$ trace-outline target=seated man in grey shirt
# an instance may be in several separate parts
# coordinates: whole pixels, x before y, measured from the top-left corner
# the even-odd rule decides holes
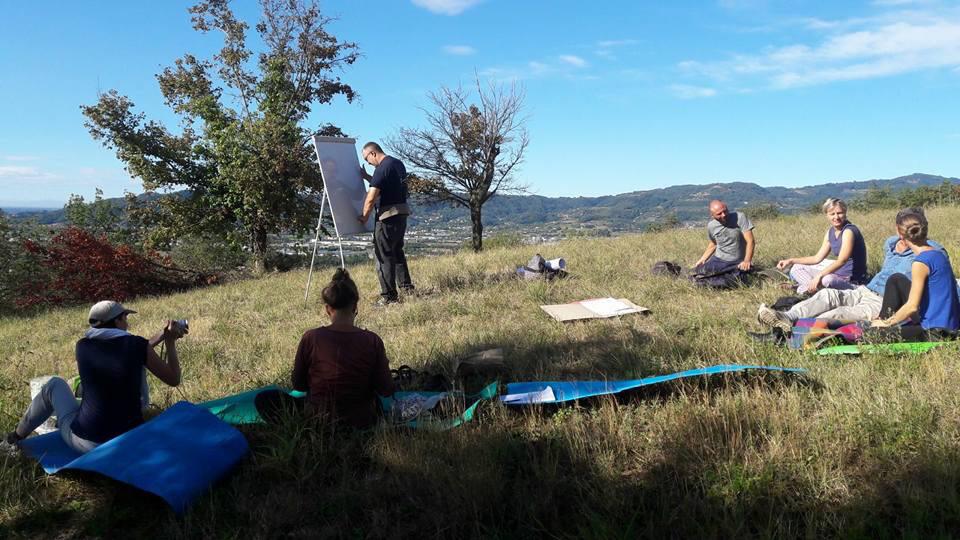
[[[734,265],[742,271],[749,271],[752,267],[752,262],[755,244],[753,232],[754,226],[747,216],[739,212],[729,212],[726,204],[719,200],[712,200],[709,206],[711,218],[707,225],[707,232],[709,240],[708,246],[701,257],[694,265],[696,271],[703,273],[721,272],[731,270]]]
[[[865,321],[879,318],[882,305],[885,286],[891,275],[898,273],[910,277],[912,264],[916,256],[898,236],[894,235],[886,239],[883,250],[884,258],[881,268],[868,284],[849,290],[822,289],[811,297],[796,304],[787,311],[776,311],[761,303],[757,316],[758,320],[761,324],[787,332],[792,331],[793,324],[800,318],[823,318],[854,321]],[[905,212],[922,213],[922,209],[908,208],[898,213],[898,217]],[[945,250],[939,243],[931,240],[927,242],[936,249]]]

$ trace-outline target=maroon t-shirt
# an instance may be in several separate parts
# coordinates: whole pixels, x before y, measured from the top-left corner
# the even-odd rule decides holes
[[[361,329],[353,331],[335,331],[326,326],[306,331],[302,337],[296,354],[292,376],[293,389],[307,392],[307,400],[314,409],[328,413],[335,418],[355,427],[368,427],[376,423],[379,413],[378,395],[391,396],[395,391],[383,342],[375,333]]]

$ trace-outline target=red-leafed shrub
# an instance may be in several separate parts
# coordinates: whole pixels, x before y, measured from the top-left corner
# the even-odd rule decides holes
[[[47,243],[25,240],[22,247],[35,258],[39,267],[35,278],[29,279],[16,298],[15,303],[21,307],[50,306],[89,303],[104,299],[124,300],[139,295],[168,293],[190,287],[195,281],[185,273],[170,266],[169,262],[154,254],[142,254],[129,245],[114,245],[102,236],[96,236],[80,228],[70,227],[54,235]]]

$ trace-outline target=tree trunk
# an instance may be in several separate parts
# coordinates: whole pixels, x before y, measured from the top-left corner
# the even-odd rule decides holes
[[[478,203],[477,204],[471,203],[470,212],[472,227],[472,245],[475,252],[479,252],[482,251],[482,244],[483,226],[481,216],[482,205]]]
[[[266,257],[268,245],[267,240],[267,232],[265,227],[259,224],[253,224],[251,234],[251,243],[253,263],[253,270],[256,275],[260,275],[264,273],[266,269]]]

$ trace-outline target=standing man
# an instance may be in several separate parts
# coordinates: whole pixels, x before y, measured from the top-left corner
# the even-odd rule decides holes
[[[730,271],[734,265],[740,270],[746,272],[751,270],[755,244],[753,232],[754,226],[747,216],[739,212],[729,212],[726,204],[720,200],[712,200],[709,205],[709,210],[711,218],[707,225],[707,230],[709,241],[707,248],[699,260],[694,265],[696,270],[703,273],[717,273]]]
[[[365,224],[375,209],[374,246],[378,276],[381,288],[381,298],[376,302],[380,305],[398,302],[399,298],[397,286],[406,293],[411,293],[414,289],[409,273],[403,248],[408,215],[411,213],[407,201],[408,192],[406,178],[407,174],[404,164],[396,158],[386,155],[380,146],[374,142],[367,142],[362,149],[362,160],[376,168],[372,176],[366,172],[365,168],[361,168],[364,179],[368,180],[370,185],[359,220],[361,224]]]

